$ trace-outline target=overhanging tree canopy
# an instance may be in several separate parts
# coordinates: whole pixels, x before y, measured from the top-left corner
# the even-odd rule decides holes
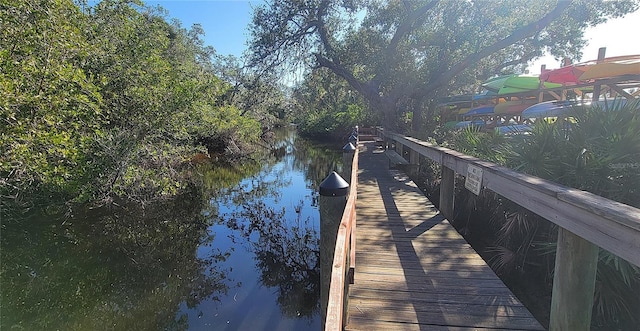
[[[494,1],[438,0],[414,1],[387,1],[273,0],[255,9],[251,30],[252,63],[267,70],[280,70],[284,73],[299,72],[301,68],[311,69],[323,66],[345,80],[375,108],[383,111],[389,121],[401,109],[420,111],[422,104],[441,92],[469,89],[479,80],[485,79],[502,70],[520,67],[547,51],[556,56],[578,58],[584,44],[583,29],[638,9],[638,0],[594,1],[581,0],[567,1],[547,0],[525,1],[498,0]]]

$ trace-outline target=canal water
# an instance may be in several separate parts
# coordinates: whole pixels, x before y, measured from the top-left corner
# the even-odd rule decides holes
[[[298,138],[294,130],[280,131],[277,148],[258,162],[232,166],[215,166],[197,171],[206,194],[186,194],[174,200],[145,206],[120,204],[75,213],[42,212],[22,218],[3,216],[1,234],[0,287],[1,291],[0,330],[321,330],[320,292],[318,184],[333,170],[341,170],[341,151],[339,146],[326,146]]]

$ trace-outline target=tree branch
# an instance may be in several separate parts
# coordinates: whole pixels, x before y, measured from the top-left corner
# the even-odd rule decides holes
[[[398,45],[401,39],[407,35],[415,27],[414,24],[416,22],[435,6],[440,0],[434,0],[429,3],[409,13],[406,19],[399,25],[386,50],[386,55],[389,56],[396,51]]]
[[[421,18],[439,2],[439,0],[434,0],[429,3],[409,13],[407,17],[398,27],[384,52],[385,59],[384,64],[371,81],[375,82],[380,81],[380,76],[384,74],[384,70],[390,67],[390,64],[397,50],[398,45],[403,38],[415,28],[415,23]],[[409,9],[409,5],[405,3],[405,8]]]
[[[455,65],[442,73],[434,80],[419,90],[416,94],[426,94],[449,81],[455,76],[473,64],[484,58],[517,42],[518,41],[534,35],[545,28],[551,23],[560,17],[567,8],[572,5],[572,1],[559,0],[555,8],[546,15],[540,19],[516,30],[509,36],[481,50],[477,53],[471,54]]]
[[[329,4],[329,0],[323,0],[318,7],[317,14],[317,23],[316,25],[319,36],[326,53],[330,57],[332,62],[338,65],[342,62],[337,58],[336,53],[330,41],[330,38],[324,22],[324,17],[327,13],[327,11]]]
[[[370,86],[366,83],[359,80],[354,76],[352,72],[345,68],[340,64],[336,63],[332,61],[320,54],[316,52],[315,56],[319,66],[327,68],[340,77],[346,80],[349,84],[352,87],[368,99],[370,97],[374,94],[371,90]],[[375,93],[375,97],[378,97],[377,93]]]

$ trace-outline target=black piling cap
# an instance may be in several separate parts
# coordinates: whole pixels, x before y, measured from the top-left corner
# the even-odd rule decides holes
[[[319,191],[320,195],[325,196],[344,196],[348,194],[349,185],[343,178],[334,171],[330,175],[326,177],[320,185],[320,189]]]
[[[354,153],[356,149],[356,147],[350,142],[343,147],[343,153]]]

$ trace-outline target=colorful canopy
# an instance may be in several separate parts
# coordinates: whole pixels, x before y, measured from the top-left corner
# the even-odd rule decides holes
[[[539,78],[541,81],[555,83],[565,84],[569,83],[576,84],[579,82],[579,78],[584,72],[584,66],[576,65],[572,65],[553,70],[549,70],[542,73]]]
[[[562,101],[551,101],[539,103],[525,109],[522,113],[522,118],[533,118],[556,117],[566,115],[573,111],[581,108],[578,107],[589,107],[605,111],[613,111],[618,110],[625,106],[628,102],[628,100],[624,98],[616,98],[612,99],[607,99],[591,102],[589,101],[585,102],[568,100]],[[635,104],[640,108],[640,102],[636,102]]]
[[[587,66],[585,72],[578,78],[582,81],[587,81],[595,79],[606,78],[627,75],[640,75],[640,55],[634,58],[628,58],[610,61],[610,62],[599,63],[589,66]]]

